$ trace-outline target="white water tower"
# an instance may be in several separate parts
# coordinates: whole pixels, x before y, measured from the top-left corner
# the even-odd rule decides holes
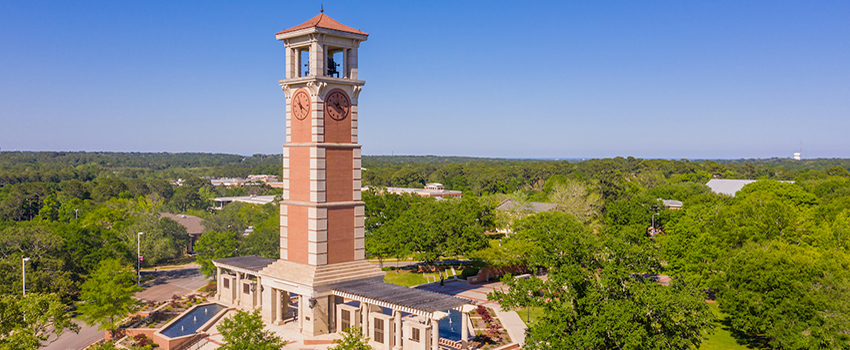
[[[797,161],[801,160],[801,154],[800,152],[796,152],[794,153],[793,154],[793,159],[795,160],[799,160]]]

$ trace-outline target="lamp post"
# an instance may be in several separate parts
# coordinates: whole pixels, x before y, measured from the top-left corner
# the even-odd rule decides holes
[[[74,209],[75,213],[75,219],[78,219],[78,210],[80,209]]]
[[[26,285],[25,262],[30,261],[30,258],[26,257],[25,257],[23,258],[22,259],[22,271],[23,275],[22,282],[23,295],[25,296],[26,292]]]
[[[137,286],[140,286],[140,265],[141,261],[140,248],[140,239],[144,232],[138,232],[137,239]]]

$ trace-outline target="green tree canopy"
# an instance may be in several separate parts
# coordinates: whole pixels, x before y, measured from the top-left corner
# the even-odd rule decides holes
[[[81,319],[90,326],[98,325],[100,330],[108,330],[113,333],[118,327],[121,320],[131,312],[136,311],[140,303],[134,296],[136,292],[140,290],[136,283],[136,275],[130,267],[121,265],[119,261],[114,259],[106,259],[100,262],[99,266],[85,282],[82,286],[79,310]]]
[[[364,337],[360,327],[350,327],[343,331],[343,338],[338,342],[336,346],[330,347],[329,350],[372,350],[373,348],[368,344],[369,338]]]
[[[0,349],[19,350],[33,350],[41,348],[51,334],[58,336],[64,333],[66,329],[75,332],[79,332],[79,326],[71,320],[67,307],[57,294],[29,293],[25,296],[17,295],[8,295],[0,296]]]
[[[236,256],[239,243],[234,233],[228,232],[220,232],[212,231],[202,235],[196,243],[195,248],[197,255],[196,262],[201,265],[200,270],[206,277],[215,276],[216,269],[212,262],[212,260]]]
[[[288,343],[272,332],[264,329],[264,324],[259,314],[259,310],[255,310],[250,313],[243,310],[238,310],[233,316],[223,319],[218,326],[219,333],[221,333],[225,343],[218,349],[227,350],[278,350]]]
[[[763,339],[768,347],[782,349],[850,349],[850,257],[845,252],[830,250],[824,251],[811,247],[794,245],[775,241],[763,243],[748,243],[725,262],[719,285],[720,309],[732,316],[731,320],[733,327],[757,339]]]
[[[644,248],[648,243],[645,235],[613,232],[600,236],[592,234],[571,215],[559,212],[537,214],[523,219],[515,226],[516,232],[512,240],[523,241],[534,247],[527,260],[530,267],[548,267],[548,279],[542,279],[535,276],[525,279],[503,278],[503,282],[509,287],[509,291],[496,291],[488,295],[488,299],[498,301],[503,307],[512,308],[535,306],[544,308],[544,315],[528,328],[525,349],[690,349],[700,345],[704,331],[710,331],[713,319],[698,289],[676,281],[670,286],[664,286],[642,276],[642,272],[656,272],[661,266],[651,249]]]

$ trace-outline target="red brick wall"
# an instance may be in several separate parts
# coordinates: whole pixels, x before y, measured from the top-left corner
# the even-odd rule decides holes
[[[328,264],[346,262],[354,260],[354,207],[346,208],[328,208],[328,252],[327,256]]]
[[[353,200],[353,149],[327,149],[326,154],[326,170],[327,182],[326,186],[327,194],[327,202],[349,201]]]
[[[308,147],[289,147],[289,199],[293,201],[297,201],[310,202],[310,156]]]
[[[308,207],[289,205],[288,210],[288,237],[287,260],[294,262],[308,264],[308,219]]]

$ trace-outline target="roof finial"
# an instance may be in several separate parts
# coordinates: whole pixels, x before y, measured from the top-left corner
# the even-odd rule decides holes
[[[320,13],[323,13],[323,4],[321,4],[320,7]]]

